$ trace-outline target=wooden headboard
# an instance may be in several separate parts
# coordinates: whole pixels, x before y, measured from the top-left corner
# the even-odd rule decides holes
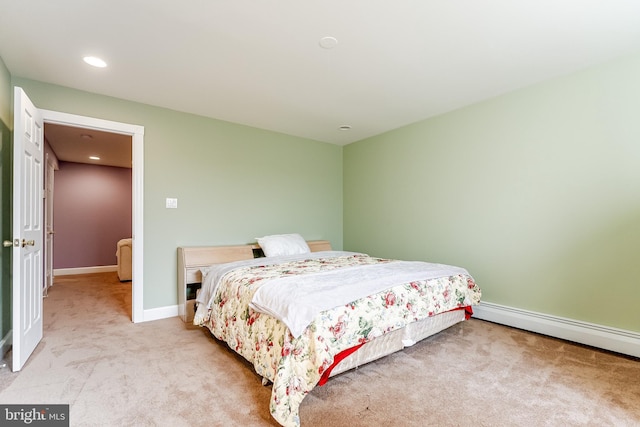
[[[211,265],[256,258],[263,256],[260,246],[256,243],[247,245],[198,247],[178,247],[178,278],[179,312],[180,317],[186,322],[191,322],[194,316],[195,294],[201,285],[202,277],[200,269]],[[307,241],[311,252],[331,250],[330,242],[326,240]]]

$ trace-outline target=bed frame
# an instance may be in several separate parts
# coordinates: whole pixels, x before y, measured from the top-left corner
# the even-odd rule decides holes
[[[200,288],[202,279],[200,268],[216,264],[262,257],[264,255],[258,243],[247,245],[202,247],[178,247],[178,276],[179,298],[179,314],[185,322],[192,322],[194,316],[196,292]],[[403,349],[466,319],[466,314],[464,310],[456,310],[443,313],[408,325],[404,328],[385,334],[380,337],[368,342],[339,362],[331,371],[330,376],[333,376]],[[330,242],[325,240],[307,241],[312,252],[331,250]]]

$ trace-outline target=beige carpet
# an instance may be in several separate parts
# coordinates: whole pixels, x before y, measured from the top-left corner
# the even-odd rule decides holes
[[[471,319],[401,352],[333,378],[326,386],[316,388],[302,403],[300,414],[304,426],[640,426],[640,361],[477,320]],[[41,404],[70,403],[71,426],[276,426],[268,411],[270,387],[264,387],[249,365],[201,329],[187,326],[176,318],[138,324],[130,323],[131,284],[118,282],[114,272],[90,275],[58,277],[45,302],[44,338],[22,371],[12,374],[7,368],[0,370],[0,403]]]

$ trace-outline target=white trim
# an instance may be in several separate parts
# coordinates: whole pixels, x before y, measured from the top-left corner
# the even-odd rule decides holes
[[[179,305],[174,305],[172,306],[161,307],[157,308],[144,310],[144,322],[158,320],[167,318],[176,317],[179,315]]]
[[[144,127],[142,126],[110,121],[101,119],[47,110],[41,110],[44,122],[91,129],[128,135],[132,136],[132,215],[133,219],[132,228],[132,312],[132,321],[136,323],[144,320],[144,306],[143,291],[144,287],[143,276],[143,246],[144,238],[143,234],[144,168]]]
[[[142,126],[118,122],[91,117],[78,115],[43,109],[39,109],[42,113],[44,121],[47,123],[78,127],[127,135],[133,135],[137,133],[144,134],[144,127]]]
[[[11,347],[12,343],[12,330],[9,330],[5,336],[0,341],[0,359],[4,358],[4,357]]]
[[[117,265],[112,265],[108,266],[95,266],[89,267],[67,268],[53,269],[53,276],[59,276],[72,275],[85,274],[109,272],[117,271]]]
[[[132,236],[133,240],[132,251],[132,322],[137,323],[144,320],[143,280],[144,264],[144,260],[143,256],[144,252],[143,224],[144,218],[143,213],[144,201],[144,128],[136,125],[136,131],[132,136],[132,161],[133,165],[132,178],[133,187],[132,196],[132,213],[134,220],[132,227]]]
[[[484,320],[546,335],[570,341],[636,357],[640,357],[640,333],[632,331],[619,329],[545,314],[510,307],[487,302],[483,302],[478,306],[473,307],[474,313],[473,317]]]

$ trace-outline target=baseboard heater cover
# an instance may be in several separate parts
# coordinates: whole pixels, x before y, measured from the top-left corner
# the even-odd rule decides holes
[[[636,357],[640,357],[640,333],[556,316],[524,310],[487,302],[482,302],[479,306],[474,307],[474,318],[517,328],[606,350]]]

